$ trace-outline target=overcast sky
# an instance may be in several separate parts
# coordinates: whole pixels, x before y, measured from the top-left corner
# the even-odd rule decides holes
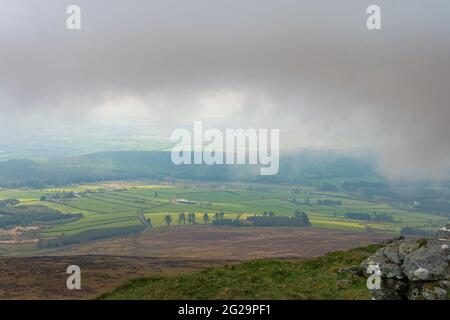
[[[315,0],[162,0],[154,1],[70,0],[0,0],[0,105],[3,139],[18,128],[47,127],[55,121],[69,125],[95,120],[160,122],[169,126],[184,120],[212,120],[234,127],[239,124],[281,129],[282,144],[288,149],[310,146],[339,147],[366,147],[378,153],[382,171],[389,177],[443,177],[450,165],[450,2],[446,0],[413,1]],[[74,3],[81,7],[81,31],[66,30],[66,7]],[[371,3],[381,6],[382,30],[369,31],[366,27],[367,8]]]

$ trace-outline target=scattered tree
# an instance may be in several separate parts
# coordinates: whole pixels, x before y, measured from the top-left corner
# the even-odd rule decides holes
[[[189,213],[188,216],[188,223],[191,224],[195,224],[196,222],[196,217],[195,213]]]
[[[311,226],[308,215],[305,212],[295,211],[294,215],[297,219],[302,220],[303,224],[307,226]]]
[[[171,226],[170,225],[172,221],[172,219],[171,215],[167,214],[169,215],[166,215],[164,219],[166,223],[167,226]]]
[[[185,213],[179,213],[178,218],[178,223],[181,224],[181,222],[184,226],[186,223],[186,217]]]

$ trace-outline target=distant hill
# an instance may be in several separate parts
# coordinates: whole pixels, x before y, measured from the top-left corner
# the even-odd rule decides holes
[[[344,156],[328,151],[309,151],[283,156],[280,160],[280,169],[278,174],[273,176],[260,176],[258,166],[252,165],[173,165],[170,156],[170,152],[162,151],[112,151],[75,156],[55,158],[37,162],[30,160],[11,160],[0,162],[0,187],[43,187],[51,185],[55,186],[76,183],[96,182],[110,180],[132,180],[141,179],[164,180],[177,179],[215,181],[236,181],[278,183],[290,183],[310,185],[327,188],[336,183],[341,184],[349,179],[360,178],[370,181],[382,181],[374,172],[374,164],[370,158]]]

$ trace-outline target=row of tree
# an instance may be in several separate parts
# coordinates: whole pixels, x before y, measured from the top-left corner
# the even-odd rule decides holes
[[[297,225],[310,226],[310,222],[308,217],[306,213],[304,212],[297,211],[294,213],[294,217],[276,217],[276,214],[272,211],[264,211],[262,216],[258,216],[247,218],[247,221],[255,225],[259,224],[276,225]],[[225,213],[222,211],[214,213],[213,224],[216,225],[235,225],[238,223],[240,224],[241,220],[238,218],[234,220],[232,219],[224,219]],[[196,224],[196,213],[190,213],[187,214],[183,213],[179,213],[178,216],[177,223],[180,225],[184,225],[187,223],[190,225]],[[172,215],[168,214],[163,218],[167,226],[171,225],[173,221]],[[207,224],[210,222],[210,217],[208,213],[204,213],[202,217],[204,223]]]
[[[178,213],[177,223],[181,225],[190,224],[188,225],[196,224],[197,220],[196,221],[197,218],[195,213]],[[214,215],[213,220],[223,220],[225,215],[226,214],[222,211],[214,213]],[[168,214],[164,217],[164,220],[167,226],[171,225],[173,221],[172,215]],[[204,213],[202,216],[202,219],[205,224],[207,224],[211,221],[210,217],[208,213]]]
[[[187,222],[189,225],[196,224],[196,214],[194,213],[189,213],[187,214],[183,213],[179,213],[178,216],[177,221],[179,225],[183,224],[184,226]],[[173,220],[171,215],[167,214],[164,218],[166,225],[169,226],[172,224]],[[206,212],[203,216],[203,220],[205,224],[209,223],[209,216]]]

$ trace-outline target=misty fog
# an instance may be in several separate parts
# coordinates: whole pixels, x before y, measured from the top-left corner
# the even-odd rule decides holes
[[[14,143],[18,149],[28,148],[19,141],[33,141],[38,131],[44,140],[56,135],[102,141],[117,139],[118,134],[104,137],[101,131],[121,133],[124,140],[143,135],[142,145],[152,140],[165,141],[173,128],[191,126],[193,120],[203,120],[209,127],[280,128],[282,154],[304,148],[353,149],[364,148],[377,155],[381,172],[388,178],[447,178],[450,171],[450,27],[450,3],[446,1],[375,1],[381,9],[382,30],[369,31],[366,27],[366,9],[373,1],[230,0],[226,1],[182,0],[134,1],[124,8],[122,1],[77,1],[82,13],[82,30],[70,31],[65,28],[66,7],[74,1],[19,1],[0,1],[0,103],[2,135],[1,149]],[[95,147],[81,149],[95,152]]]

